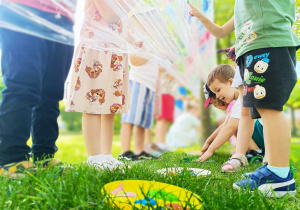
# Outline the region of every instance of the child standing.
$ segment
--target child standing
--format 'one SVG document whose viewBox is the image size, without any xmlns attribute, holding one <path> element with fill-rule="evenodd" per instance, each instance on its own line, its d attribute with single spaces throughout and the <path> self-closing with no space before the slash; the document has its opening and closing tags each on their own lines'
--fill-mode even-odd
<svg viewBox="0 0 300 210">
<path fill-rule="evenodd" d="M 234 17 L 222 27 L 217 26 L 209 20 L 195 8 L 191 5 L 192 10 L 191 15 L 197 17 L 210 32 L 217 37 L 221 38 L 226 36 L 235 30 L 236 37 L 235 50 L 237 63 L 240 69 L 241 77 L 243 80 L 243 87 L 239 87 L 240 95 L 243 95 L 243 106 L 241 112 L 241 119 L 239 125 L 239 133 L 237 139 L 237 153 L 243 154 L 242 145 L 248 142 L 249 137 L 253 131 L 253 120 L 250 118 L 257 118 L 260 114 L 264 124 L 264 136 L 266 148 L 266 152 L 268 156 L 268 164 L 256 170 L 248 179 L 239 181 L 234 184 L 234 188 L 238 189 L 250 187 L 252 191 L 256 188 L 272 197 L 272 188 L 276 196 L 282 196 L 288 193 L 292 195 L 296 195 L 295 185 L 295 181 L 289 168 L 289 164 L 291 133 L 289 124 L 282 110 L 284 105 L 287 101 L 296 83 L 296 51 L 300 44 L 299 40 L 292 29 L 295 18 L 295 0 L 289 0 L 285 1 L 277 0 L 261 0 L 257 1 L 237 0 L 235 4 Z"/>
<path fill-rule="evenodd" d="M 92 39 L 99 45 L 108 47 L 107 49 L 116 47 L 114 43 L 110 43 L 104 40 L 100 37 L 96 37 L 91 29 L 97 29 L 97 27 L 104 27 L 125 38 L 126 32 L 126 20 L 119 17 L 114 12 L 104 1 L 94 0 L 86 1 L 85 8 L 85 17 L 80 35 L 80 42 L 76 49 L 73 60 L 74 67 L 71 71 L 71 88 L 67 103 L 66 110 L 70 112 L 82 112 L 82 129 L 88 155 L 87 164 L 93 165 L 101 169 L 113 169 L 123 164 L 111 156 L 114 122 L 114 114 L 126 112 L 129 104 L 128 67 L 127 55 L 123 53 L 118 53 L 108 50 L 97 50 L 89 48 L 84 41 L 86 39 Z"/>
<path fill-rule="evenodd" d="M 174 122 L 174 118 L 175 98 L 179 98 L 178 95 L 178 86 L 177 82 L 174 77 L 167 73 L 165 68 L 160 66 L 159 71 L 160 82 L 161 104 L 161 111 L 160 115 L 156 118 L 157 120 L 155 130 L 155 134 L 156 142 L 158 146 L 161 150 L 167 151 L 171 149 L 166 145 L 166 137 L 168 129 L 169 124 Z"/>
<path fill-rule="evenodd" d="M 2 91 L 2 99 L 0 105 L 0 173 L 1 176 L 19 177 L 24 176 L 24 170 L 28 169 L 31 170 L 34 166 L 33 162 L 28 160 L 32 157 L 34 161 L 44 161 L 46 166 L 53 157 L 57 149 L 55 144 L 59 134 L 57 119 L 59 115 L 59 102 L 63 97 L 63 86 L 71 65 L 73 50 L 73 46 L 61 43 L 29 34 L 23 33 L 28 29 L 51 38 L 51 30 L 46 30 L 37 22 L 25 20 L 23 13 L 13 12 L 10 8 L 21 8 L 22 11 L 28 11 L 32 17 L 39 17 L 45 21 L 70 31 L 71 32 L 73 27 L 72 18 L 66 13 L 61 10 L 60 4 L 56 5 L 50 1 L 37 1 L 12 0 L 8 1 L 1 1 L 0 6 L 0 18 L 2 22 L 0 32 L 1 68 L 3 75 L 3 81 L 6 88 Z M 22 26 L 22 32 L 9 29 L 5 29 L 5 21 L 9 22 L 12 21 Z M 26 145 L 31 133 L 32 139 L 32 147 Z"/>
<path fill-rule="evenodd" d="M 129 74 L 131 106 L 129 112 L 122 115 L 121 142 L 121 146 L 122 150 L 120 156 L 119 154 L 119 159 L 133 160 L 146 159 L 152 159 L 152 156 L 144 151 L 144 140 L 146 136 L 146 130 L 151 128 L 153 120 L 153 106 L 155 95 L 156 80 L 158 73 L 158 62 L 155 60 L 148 60 L 141 57 L 133 56 L 129 56 L 129 58 L 131 69 Z M 134 132 L 133 136 L 134 140 L 134 149 L 135 155 L 130 149 L 130 141 L 131 141 L 133 126 L 134 128 Z"/>
</svg>

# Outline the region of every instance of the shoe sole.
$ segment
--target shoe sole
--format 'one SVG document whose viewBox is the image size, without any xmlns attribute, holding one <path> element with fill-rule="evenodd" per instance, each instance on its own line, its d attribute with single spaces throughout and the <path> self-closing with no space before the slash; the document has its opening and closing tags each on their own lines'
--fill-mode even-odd
<svg viewBox="0 0 300 210">
<path fill-rule="evenodd" d="M 123 161 L 132 161 L 132 158 L 124 157 L 119 157 L 118 160 Z"/>
<path fill-rule="evenodd" d="M 288 194 L 292 197 L 296 196 L 297 191 L 296 190 L 294 191 L 274 191 L 270 190 L 266 191 L 265 192 L 258 189 L 261 193 L 262 193 L 267 197 L 271 198 L 278 197 L 276 198 L 282 197 Z M 238 185 L 234 184 L 233 183 L 233 188 L 240 191 L 241 189 Z M 255 191 L 251 191 L 252 193 Z"/>
<path fill-rule="evenodd" d="M 223 170 L 222 168 L 221 172 L 224 173 L 234 173 L 238 171 L 234 170 Z"/>
<path fill-rule="evenodd" d="M 4 171 L 1 175 L 1 177 L 7 177 L 13 179 L 20 179 L 25 177 L 25 174 L 17 173 L 13 173 L 8 171 Z"/>
</svg>

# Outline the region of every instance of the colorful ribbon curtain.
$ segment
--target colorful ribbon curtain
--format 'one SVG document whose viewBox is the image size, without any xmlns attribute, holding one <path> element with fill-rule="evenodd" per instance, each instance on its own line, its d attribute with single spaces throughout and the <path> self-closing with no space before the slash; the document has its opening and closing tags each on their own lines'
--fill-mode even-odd
<svg viewBox="0 0 300 210">
<path fill-rule="evenodd" d="M 162 66 L 184 86 L 190 90 L 197 98 L 200 94 L 200 79 L 206 80 L 207 75 L 215 65 L 215 38 L 211 36 L 197 19 L 189 16 L 189 7 L 186 0 L 113 0 L 100 0 L 103 7 L 98 9 L 108 11 L 110 8 L 114 14 L 119 17 L 120 21 L 113 23 L 119 29 L 111 31 L 110 24 L 104 25 L 98 21 L 93 21 L 90 27 L 85 22 L 87 30 L 94 36 L 84 38 L 84 41 L 88 47 L 104 50 L 113 50 L 131 54 L 135 54 L 147 58 L 154 58 L 158 60 Z M 213 0 L 195 0 L 190 2 L 211 19 L 213 19 Z M 98 44 L 94 37 L 100 38 Z M 114 43 L 105 45 L 102 43 Z"/>
<path fill-rule="evenodd" d="M 105 51 L 111 50 L 122 53 L 134 54 L 146 58 L 157 59 L 163 67 L 184 86 L 190 90 L 197 98 L 200 94 L 200 79 L 205 81 L 208 74 L 215 65 L 215 39 L 209 34 L 198 20 L 189 16 L 189 7 L 186 0 L 85 0 L 89 3 L 93 2 L 97 4 L 99 8 L 98 15 L 86 13 L 85 18 L 95 17 L 83 22 L 80 39 L 87 47 Z M 0 19 L 0 27 L 8 28 L 10 29 L 59 42 L 72 45 L 74 41 L 74 35 L 71 28 L 66 28 L 57 21 L 64 17 L 74 22 L 74 14 L 76 7 L 76 0 L 0 0 L 0 6 L 6 9 Z M 190 2 L 209 18 L 213 19 L 213 0 L 191 0 Z M 43 18 L 44 14 L 38 12 L 30 6 L 37 6 L 43 11 L 53 13 L 53 21 Z"/>
</svg>

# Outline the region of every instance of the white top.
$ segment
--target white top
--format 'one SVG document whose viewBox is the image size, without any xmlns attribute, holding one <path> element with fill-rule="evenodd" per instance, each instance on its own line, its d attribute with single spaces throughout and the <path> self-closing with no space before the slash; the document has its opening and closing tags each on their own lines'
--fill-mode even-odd
<svg viewBox="0 0 300 210">
<path fill-rule="evenodd" d="M 144 64 L 140 66 L 135 66 L 130 63 L 130 60 L 129 62 L 131 69 L 129 72 L 129 79 L 135 82 L 137 82 L 145 86 L 151 90 L 155 92 L 156 88 L 156 84 L 158 73 L 158 62 L 155 60 L 149 60 Z"/>
<path fill-rule="evenodd" d="M 185 112 L 178 117 L 170 128 L 166 138 L 167 142 L 167 145 L 173 147 L 183 147 L 190 146 L 195 143 L 199 140 L 199 136 L 197 131 L 197 127 L 201 124 L 199 119 L 191 113 Z"/>
<path fill-rule="evenodd" d="M 238 98 L 235 103 L 233 107 L 232 106 L 231 114 L 230 118 L 234 118 L 239 119 L 241 118 L 241 107 L 240 98 Z M 263 124 L 261 118 L 258 119 L 258 120 L 261 124 L 262 126 Z"/>
<path fill-rule="evenodd" d="M 231 114 L 230 118 L 235 118 L 240 119 L 241 117 L 241 107 L 240 98 L 238 98 L 235 103 L 231 110 Z"/>
<path fill-rule="evenodd" d="M 237 88 L 241 85 L 243 85 L 243 81 L 240 74 L 239 66 L 236 66 L 235 74 L 233 80 L 232 84 L 231 86 L 235 88 Z"/>
</svg>

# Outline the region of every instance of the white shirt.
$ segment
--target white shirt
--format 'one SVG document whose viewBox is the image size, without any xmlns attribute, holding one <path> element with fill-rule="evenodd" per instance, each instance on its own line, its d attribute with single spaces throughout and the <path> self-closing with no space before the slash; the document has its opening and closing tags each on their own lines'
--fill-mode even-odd
<svg viewBox="0 0 300 210">
<path fill-rule="evenodd" d="M 240 119 L 241 117 L 241 107 L 240 98 L 238 98 L 235 103 L 231 110 L 231 114 L 230 118 L 235 118 Z"/>
<path fill-rule="evenodd" d="M 178 117 L 170 128 L 166 138 L 167 142 L 167 145 L 173 147 L 183 147 L 190 146 L 198 141 L 199 139 L 197 128 L 201 124 L 199 119 L 191 113 L 185 112 Z"/>
<path fill-rule="evenodd" d="M 233 80 L 233 82 L 231 86 L 235 88 L 237 88 L 241 85 L 243 85 L 243 81 L 240 74 L 239 66 L 236 66 L 235 74 Z"/>
<path fill-rule="evenodd" d="M 156 87 L 156 83 L 158 74 L 158 62 L 155 60 L 149 60 L 144 64 L 140 66 L 135 66 L 130 63 L 130 60 L 129 62 L 131 69 L 129 72 L 129 79 L 135 82 L 137 82 L 145 86 L 151 90 L 155 92 Z"/>
<path fill-rule="evenodd" d="M 238 98 L 235 103 L 233 107 L 232 106 L 231 114 L 230 118 L 234 118 L 239 119 L 241 118 L 241 109 L 240 98 Z M 258 120 L 261 124 L 262 126 L 263 124 L 261 118 L 258 119 Z"/>
</svg>

